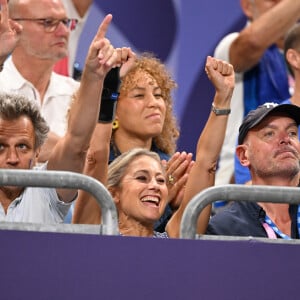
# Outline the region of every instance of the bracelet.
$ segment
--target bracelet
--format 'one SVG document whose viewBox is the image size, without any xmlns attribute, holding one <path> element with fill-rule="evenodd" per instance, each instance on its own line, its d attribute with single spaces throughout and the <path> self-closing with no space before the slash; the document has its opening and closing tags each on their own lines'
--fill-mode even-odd
<svg viewBox="0 0 300 300">
<path fill-rule="evenodd" d="M 212 103 L 212 105 L 211 109 L 217 116 L 220 115 L 226 115 L 230 114 L 231 110 L 230 108 L 228 109 L 219 109 L 215 107 L 214 103 Z"/>
<path fill-rule="evenodd" d="M 0 63 L 0 72 L 3 70 L 4 64 L 3 62 L 1 65 Z"/>
</svg>

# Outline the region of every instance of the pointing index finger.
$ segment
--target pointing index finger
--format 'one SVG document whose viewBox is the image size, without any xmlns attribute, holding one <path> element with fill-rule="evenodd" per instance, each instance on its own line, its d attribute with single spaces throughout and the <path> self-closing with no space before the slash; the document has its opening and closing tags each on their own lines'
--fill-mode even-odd
<svg viewBox="0 0 300 300">
<path fill-rule="evenodd" d="M 105 37 L 106 35 L 107 30 L 112 20 L 112 16 L 113 15 L 110 14 L 106 15 L 104 19 L 100 25 L 97 33 L 95 37 L 97 39 L 101 39 Z"/>
<path fill-rule="evenodd" d="M 1 0 L 0 3 L 1 21 L 6 24 L 8 21 L 8 5 L 7 0 Z"/>
</svg>

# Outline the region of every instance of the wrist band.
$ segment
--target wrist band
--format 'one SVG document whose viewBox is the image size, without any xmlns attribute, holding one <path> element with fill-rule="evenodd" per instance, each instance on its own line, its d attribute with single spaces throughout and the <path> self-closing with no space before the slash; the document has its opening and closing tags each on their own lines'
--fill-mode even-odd
<svg viewBox="0 0 300 300">
<path fill-rule="evenodd" d="M 113 121 L 115 116 L 115 111 L 118 98 L 119 94 L 120 81 L 119 72 L 119 68 L 112 68 L 108 73 L 105 78 L 104 82 L 103 91 L 101 97 L 101 104 L 98 121 L 104 123 L 108 123 Z"/>
<path fill-rule="evenodd" d="M 212 105 L 211 109 L 217 116 L 220 115 L 226 115 L 230 114 L 231 110 L 232 109 L 219 109 L 215 107 L 214 103 L 212 103 Z"/>
<path fill-rule="evenodd" d="M 108 123 L 113 122 L 115 115 L 116 106 L 119 93 L 111 93 L 110 91 L 110 95 L 109 98 L 102 98 L 101 100 L 101 104 L 98 121 L 102 123 Z"/>
</svg>

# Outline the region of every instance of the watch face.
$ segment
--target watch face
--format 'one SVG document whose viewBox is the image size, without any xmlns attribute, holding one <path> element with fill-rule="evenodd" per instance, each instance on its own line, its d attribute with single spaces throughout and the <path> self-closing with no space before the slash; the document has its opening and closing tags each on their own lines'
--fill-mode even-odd
<svg viewBox="0 0 300 300">
<path fill-rule="evenodd" d="M 226 115 L 230 114 L 231 110 L 232 109 L 217 109 L 214 105 L 213 103 L 212 105 L 212 111 L 217 115 Z"/>
</svg>

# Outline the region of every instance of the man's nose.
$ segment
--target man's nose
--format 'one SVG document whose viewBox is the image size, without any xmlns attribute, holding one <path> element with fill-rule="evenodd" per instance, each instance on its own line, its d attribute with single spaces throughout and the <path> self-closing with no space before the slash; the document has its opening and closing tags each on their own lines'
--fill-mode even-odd
<svg viewBox="0 0 300 300">
<path fill-rule="evenodd" d="M 284 135 L 283 133 L 280 137 L 280 143 L 282 143 L 289 144 L 291 139 L 289 135 L 289 134 L 284 133 Z"/>
<path fill-rule="evenodd" d="M 60 21 L 57 25 L 57 27 L 55 29 L 55 33 L 58 34 L 69 34 L 70 30 L 64 23 Z"/>
<path fill-rule="evenodd" d="M 7 154 L 7 163 L 11 164 L 15 164 L 19 162 L 19 157 L 17 152 L 16 149 L 12 148 L 13 149 L 8 149 Z"/>
</svg>

